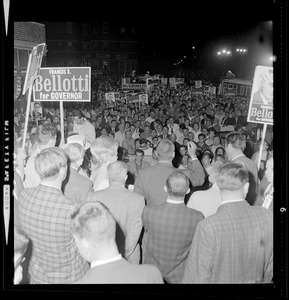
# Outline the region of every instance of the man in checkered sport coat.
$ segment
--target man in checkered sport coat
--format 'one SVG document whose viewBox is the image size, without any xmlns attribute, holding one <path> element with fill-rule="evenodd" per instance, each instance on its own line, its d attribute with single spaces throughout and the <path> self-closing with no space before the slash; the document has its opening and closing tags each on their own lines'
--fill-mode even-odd
<svg viewBox="0 0 289 300">
<path fill-rule="evenodd" d="M 67 156 L 62 148 L 52 147 L 43 150 L 35 157 L 35 168 L 41 179 L 40 184 L 33 188 L 27 188 L 20 194 L 19 203 L 19 216 L 21 225 L 24 231 L 32 242 L 32 254 L 28 271 L 30 280 L 30 284 L 67 284 L 72 283 L 84 276 L 89 267 L 88 263 L 83 259 L 79 253 L 73 237 L 70 225 L 70 220 L 71 216 L 77 208 L 77 204 L 73 204 L 72 201 L 66 198 L 61 191 L 61 186 L 67 172 Z"/>
<path fill-rule="evenodd" d="M 142 246 L 143 252 L 143 263 L 156 265 L 161 272 L 164 279 L 167 283 L 181 283 L 183 276 L 184 268 L 189 252 L 195 229 L 198 223 L 204 217 L 202 213 L 187 207 L 184 202 L 186 193 L 189 192 L 189 179 L 182 171 L 174 171 L 168 178 L 164 187 L 167 194 L 167 199 L 165 203 L 158 205 L 149 205 L 144 208 L 142 217 L 144 229 L 144 234 Z"/>
<path fill-rule="evenodd" d="M 218 169 L 217 176 L 217 184 L 220 190 L 222 201 L 216 213 L 206 218 L 199 223 L 196 229 L 184 273 L 183 283 L 263 283 L 271 283 L 273 276 L 273 212 L 260 206 L 252 206 L 245 200 L 249 187 L 249 176 L 247 170 L 243 164 L 235 162 L 227 162 Z"/>
</svg>

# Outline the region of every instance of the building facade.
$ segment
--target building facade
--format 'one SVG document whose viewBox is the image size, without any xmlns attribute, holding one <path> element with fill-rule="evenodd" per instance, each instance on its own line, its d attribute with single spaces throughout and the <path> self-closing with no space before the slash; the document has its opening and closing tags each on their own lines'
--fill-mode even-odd
<svg viewBox="0 0 289 300">
<path fill-rule="evenodd" d="M 136 69 L 138 64 L 138 55 L 135 29 L 118 22 L 99 21 L 95 22 L 80 23 L 76 22 L 46 22 L 47 40 L 48 49 L 47 58 L 47 65 L 51 67 L 86 66 L 90 66 L 92 70 L 92 75 L 104 75 L 108 74 L 129 75 L 131 71 Z"/>
</svg>

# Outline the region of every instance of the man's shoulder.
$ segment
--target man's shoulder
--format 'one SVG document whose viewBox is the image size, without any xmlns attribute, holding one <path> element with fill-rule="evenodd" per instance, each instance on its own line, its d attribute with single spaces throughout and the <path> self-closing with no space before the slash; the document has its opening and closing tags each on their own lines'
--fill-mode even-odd
<svg viewBox="0 0 289 300">
<path fill-rule="evenodd" d="M 249 168 L 254 169 L 258 170 L 257 169 L 256 163 L 253 160 L 249 158 L 245 155 L 241 155 L 243 156 L 237 157 L 234 161 L 234 162 L 238 162 L 238 161 L 243 163 L 247 166 L 245 167 L 251 167 Z"/>
</svg>

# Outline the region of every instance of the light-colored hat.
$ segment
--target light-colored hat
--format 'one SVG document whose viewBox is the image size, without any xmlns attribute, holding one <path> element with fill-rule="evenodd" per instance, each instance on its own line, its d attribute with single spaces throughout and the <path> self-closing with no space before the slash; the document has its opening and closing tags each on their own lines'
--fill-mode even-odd
<svg viewBox="0 0 289 300">
<path fill-rule="evenodd" d="M 78 143 L 84 147 L 86 151 L 88 149 L 89 149 L 91 145 L 90 144 L 88 141 L 87 142 L 85 136 L 78 134 L 74 134 L 76 135 L 72 135 L 67 138 L 67 144 L 74 143 Z"/>
</svg>

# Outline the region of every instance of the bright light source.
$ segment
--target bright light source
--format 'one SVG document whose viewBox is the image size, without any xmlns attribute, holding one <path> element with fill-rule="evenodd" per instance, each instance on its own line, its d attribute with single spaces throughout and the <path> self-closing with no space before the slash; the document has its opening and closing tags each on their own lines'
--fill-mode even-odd
<svg viewBox="0 0 289 300">
<path fill-rule="evenodd" d="M 240 49 L 236 49 L 236 50 L 238 53 Z"/>
<path fill-rule="evenodd" d="M 227 51 L 228 56 L 231 52 L 229 51 Z"/>
<path fill-rule="evenodd" d="M 226 52 L 225 48 L 224 50 L 222 50 L 223 53 L 227 53 Z"/>
<path fill-rule="evenodd" d="M 195 49 L 194 45 L 193 47 L 192 45 L 192 49 Z"/>
<path fill-rule="evenodd" d="M 245 52 L 248 50 L 246 49 L 242 50 Z"/>
<path fill-rule="evenodd" d="M 183 57 L 186 58 L 186 56 Z"/>
<path fill-rule="evenodd" d="M 272 61 L 274 61 L 274 56 L 271 56 L 270 59 Z"/>
<path fill-rule="evenodd" d="M 221 52 L 216 53 L 219 55 L 221 55 Z"/>
</svg>

